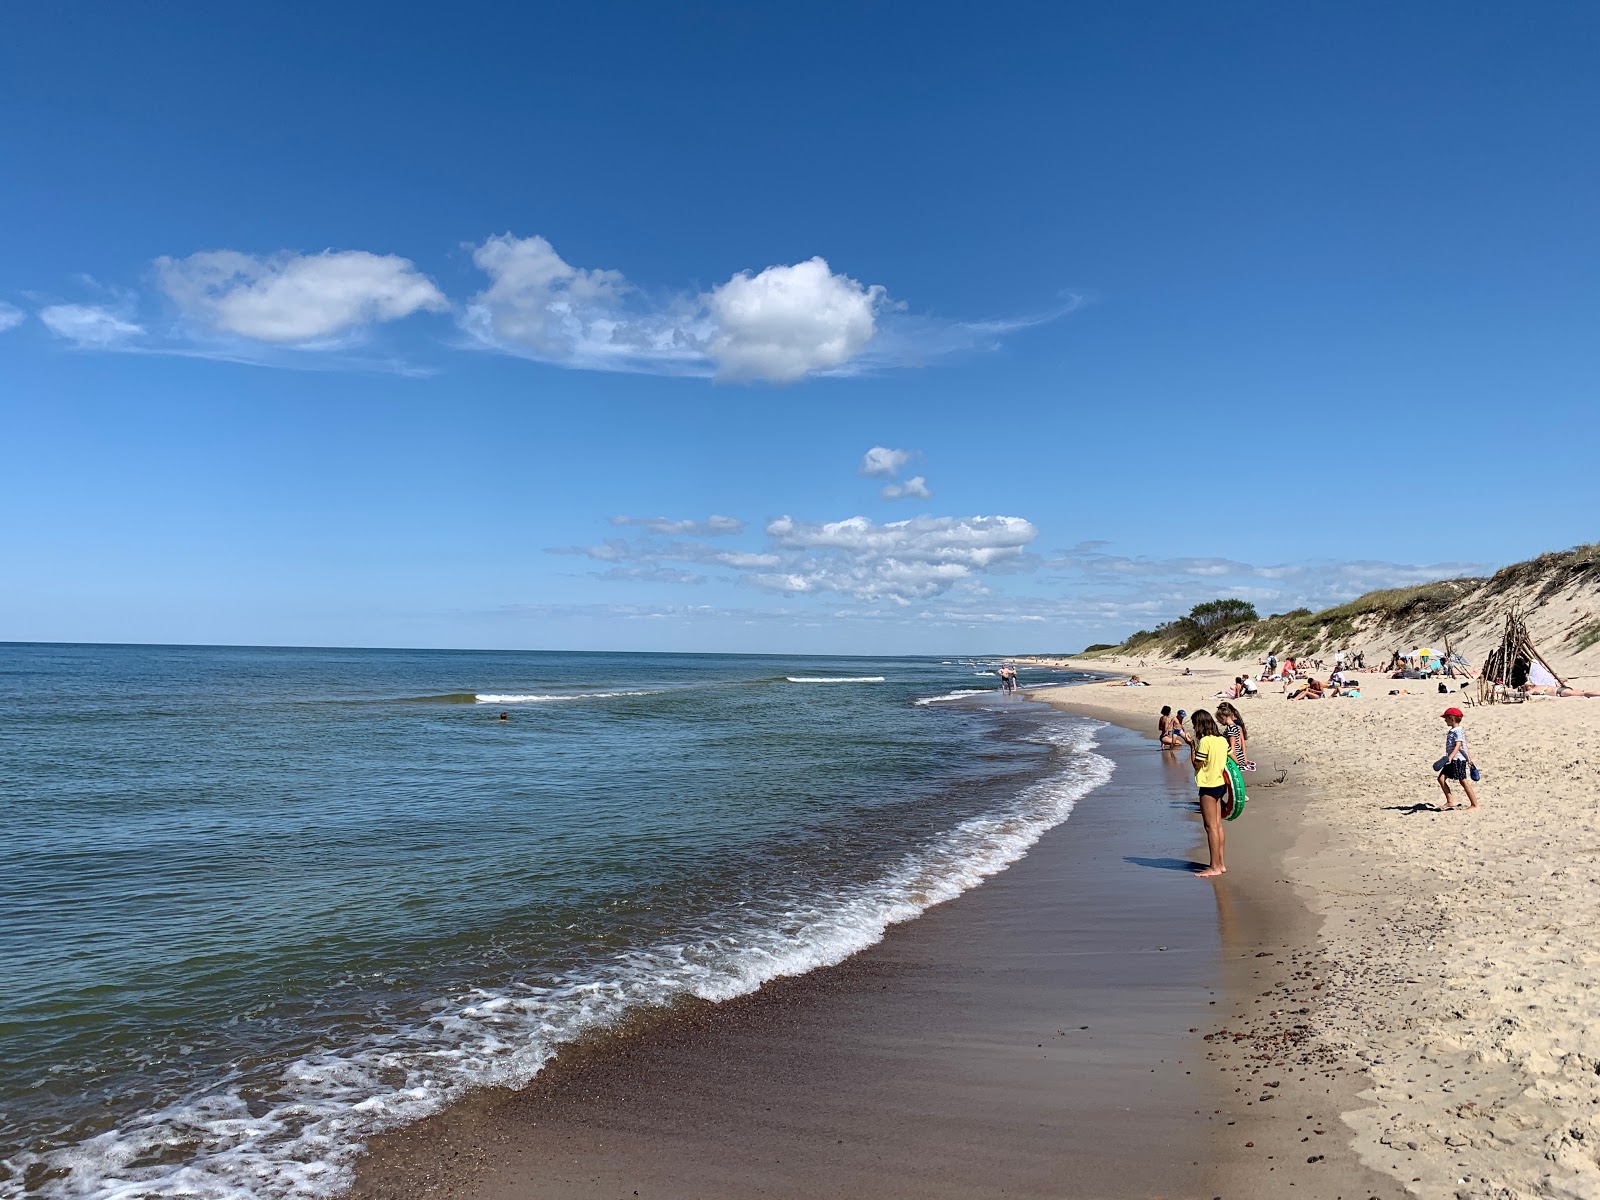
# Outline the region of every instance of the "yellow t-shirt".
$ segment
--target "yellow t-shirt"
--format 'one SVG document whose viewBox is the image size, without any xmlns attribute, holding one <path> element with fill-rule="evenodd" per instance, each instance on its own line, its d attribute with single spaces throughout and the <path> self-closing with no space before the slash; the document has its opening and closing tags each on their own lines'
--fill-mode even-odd
<svg viewBox="0 0 1600 1200">
<path fill-rule="evenodd" d="M 1225 738 L 1213 735 L 1201 738 L 1196 748 L 1196 755 L 1203 764 L 1196 769 L 1196 783 L 1198 787 L 1221 787 L 1226 781 L 1226 763 L 1229 756 L 1229 744 Z"/>
</svg>

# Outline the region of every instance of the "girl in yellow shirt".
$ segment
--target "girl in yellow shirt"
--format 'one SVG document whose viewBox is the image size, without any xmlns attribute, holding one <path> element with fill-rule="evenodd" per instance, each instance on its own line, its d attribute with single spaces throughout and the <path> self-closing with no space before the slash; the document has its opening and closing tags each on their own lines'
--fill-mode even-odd
<svg viewBox="0 0 1600 1200">
<path fill-rule="evenodd" d="M 1222 803 L 1227 793 L 1226 765 L 1230 750 L 1229 742 L 1222 735 L 1212 714 L 1206 710 L 1197 710 L 1191 718 L 1194 740 L 1191 758 L 1195 771 L 1201 811 L 1210 857 L 1210 865 L 1197 874 L 1204 879 L 1225 873 L 1224 854 L 1224 832 L 1222 820 Z"/>
</svg>

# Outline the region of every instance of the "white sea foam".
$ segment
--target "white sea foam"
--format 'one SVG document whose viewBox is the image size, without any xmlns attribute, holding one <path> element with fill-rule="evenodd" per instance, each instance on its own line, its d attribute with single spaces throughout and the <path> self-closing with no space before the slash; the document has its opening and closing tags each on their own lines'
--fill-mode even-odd
<svg viewBox="0 0 1600 1200">
<path fill-rule="evenodd" d="M 957 689 L 946 694 L 915 699 L 914 704 L 921 706 L 964 698 L 969 696 L 991 694 L 995 689 Z"/>
<path fill-rule="evenodd" d="M 628 690 L 615 691 L 549 694 L 476 694 L 475 703 L 506 705 L 513 704 L 555 702 L 652 695 L 659 694 L 659 690 Z"/>
<path fill-rule="evenodd" d="M 812 684 L 825 683 L 877 683 L 886 681 L 884 676 L 863 677 L 803 677 L 787 676 L 787 682 Z"/>
<path fill-rule="evenodd" d="M 1053 770 L 996 812 L 965 820 L 870 881 L 822 897 L 783 892 L 746 907 L 740 924 L 694 931 L 677 940 L 618 954 L 583 975 L 494 990 L 474 989 L 452 998 L 422 1024 L 373 1036 L 354 1046 L 307 1056 L 286 1065 L 269 1099 L 248 1100 L 233 1090 L 221 1090 L 144 1115 L 68 1149 L 10 1159 L 11 1178 L 0 1183 L 0 1199 L 21 1200 L 23 1172 L 35 1165 L 68 1170 L 27 1194 L 30 1200 L 138 1200 L 181 1196 L 190 1200 L 305 1200 L 333 1196 L 350 1186 L 354 1162 L 373 1133 L 421 1119 L 477 1085 L 525 1085 L 562 1046 L 587 1032 L 611 1026 L 629 1010 L 691 996 L 719 1002 L 753 991 L 769 980 L 835 964 L 881 939 L 886 930 L 970 889 L 1022 857 L 1047 830 L 1067 819 L 1077 800 L 1109 780 L 1113 762 L 1095 752 L 1094 726 L 1071 717 L 1044 724 L 1036 738 L 1059 751 Z"/>
</svg>

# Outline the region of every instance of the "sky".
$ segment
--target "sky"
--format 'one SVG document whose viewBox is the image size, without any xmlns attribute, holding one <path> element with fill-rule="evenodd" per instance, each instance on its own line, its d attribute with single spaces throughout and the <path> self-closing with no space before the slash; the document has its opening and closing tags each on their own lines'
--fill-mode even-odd
<svg viewBox="0 0 1600 1200">
<path fill-rule="evenodd" d="M 1593 413 L 1600 368 L 1600 10 L 1588 4 L 949 4 L 215 5 L 15 5 L 0 50 L 0 640 L 899 654 L 1054 652 L 1117 639 L 1220 595 L 1250 599 L 1263 614 L 1496 566 L 1600 537 Z"/>
</svg>

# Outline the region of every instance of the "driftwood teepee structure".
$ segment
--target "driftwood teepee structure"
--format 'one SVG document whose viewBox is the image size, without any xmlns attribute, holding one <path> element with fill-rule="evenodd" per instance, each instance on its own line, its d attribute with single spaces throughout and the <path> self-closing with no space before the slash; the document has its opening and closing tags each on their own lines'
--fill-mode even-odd
<svg viewBox="0 0 1600 1200">
<path fill-rule="evenodd" d="M 1513 607 L 1507 614 L 1501 642 L 1486 658 L 1480 677 L 1480 701 L 1491 704 L 1498 699 L 1497 690 L 1518 688 L 1537 675 L 1540 667 L 1558 686 L 1565 684 L 1538 651 L 1528 631 L 1520 609 Z"/>
</svg>

